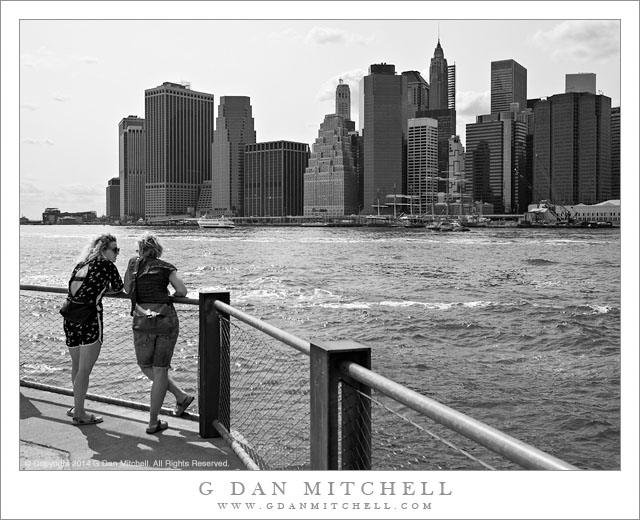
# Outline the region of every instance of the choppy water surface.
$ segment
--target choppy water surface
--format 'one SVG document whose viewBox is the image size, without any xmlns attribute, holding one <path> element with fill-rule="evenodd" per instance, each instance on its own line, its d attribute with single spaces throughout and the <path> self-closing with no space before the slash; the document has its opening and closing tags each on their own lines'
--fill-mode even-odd
<svg viewBox="0 0 640 520">
<path fill-rule="evenodd" d="M 305 339 L 322 341 L 348 338 L 372 346 L 373 370 L 581 467 L 596 469 L 620 469 L 620 230 L 586 230 L 476 229 L 468 233 L 440 234 L 425 230 L 400 229 L 247 227 L 227 230 L 180 228 L 155 229 L 166 249 L 163 258 L 177 266 L 194 298 L 202 287 L 216 287 L 231 291 L 231 304 Z M 20 226 L 20 283 L 65 287 L 75 258 L 89 237 L 108 230 L 117 235 L 122 253 L 116 264 L 123 274 L 128 257 L 134 254 L 139 228 L 91 226 Z"/>
</svg>

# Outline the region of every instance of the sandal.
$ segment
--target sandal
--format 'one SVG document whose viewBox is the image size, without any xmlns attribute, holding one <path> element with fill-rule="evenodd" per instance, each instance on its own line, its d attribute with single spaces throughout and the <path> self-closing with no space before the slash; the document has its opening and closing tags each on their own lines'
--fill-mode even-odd
<svg viewBox="0 0 640 520">
<path fill-rule="evenodd" d="M 74 417 L 72 420 L 72 424 L 78 426 L 85 425 L 103 423 L 103 418 L 99 416 L 94 416 L 96 415 L 92 414 L 85 418 L 78 417 L 78 418 Z"/>
<path fill-rule="evenodd" d="M 154 427 L 150 427 L 146 428 L 146 433 L 149 434 L 154 434 L 164 430 L 168 429 L 168 423 L 164 421 L 158 420 L 156 425 Z"/>
<path fill-rule="evenodd" d="M 174 412 L 176 416 L 181 416 L 191 404 L 194 400 L 194 396 L 190 395 L 184 399 L 182 403 L 177 403 L 176 407 Z"/>
<path fill-rule="evenodd" d="M 74 407 L 72 406 L 66 411 L 66 415 L 70 417 L 73 417 L 74 415 Z"/>
</svg>

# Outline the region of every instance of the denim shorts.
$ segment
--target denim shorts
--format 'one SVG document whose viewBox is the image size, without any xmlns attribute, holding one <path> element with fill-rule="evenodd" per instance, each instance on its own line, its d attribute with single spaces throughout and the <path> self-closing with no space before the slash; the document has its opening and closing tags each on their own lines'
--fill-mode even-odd
<svg viewBox="0 0 640 520">
<path fill-rule="evenodd" d="M 135 351 L 138 365 L 142 368 L 154 367 L 161 368 L 169 368 L 179 333 L 179 321 L 175 309 L 171 307 L 172 311 L 171 314 L 163 319 L 169 320 L 173 326 L 172 331 L 168 334 L 164 335 L 143 333 L 144 332 L 133 331 L 134 343 Z"/>
</svg>

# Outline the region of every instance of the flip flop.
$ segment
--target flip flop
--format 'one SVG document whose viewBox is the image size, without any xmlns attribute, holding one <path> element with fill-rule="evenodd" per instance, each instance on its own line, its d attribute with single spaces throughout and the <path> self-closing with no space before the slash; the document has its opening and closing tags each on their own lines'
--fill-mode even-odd
<svg viewBox="0 0 640 520">
<path fill-rule="evenodd" d="M 73 417 L 74 415 L 74 407 L 72 406 L 66 411 L 66 415 L 70 417 Z"/>
<path fill-rule="evenodd" d="M 194 396 L 190 395 L 185 398 L 182 403 L 177 403 L 176 407 L 174 412 L 176 416 L 181 416 L 191 404 L 194 400 Z"/>
<path fill-rule="evenodd" d="M 150 427 L 146 428 L 146 433 L 149 434 L 154 434 L 164 430 L 168 429 L 168 423 L 164 421 L 158 420 L 156 425 L 154 427 Z"/>
<path fill-rule="evenodd" d="M 102 423 L 103 422 L 103 418 L 99 416 L 94 416 L 96 415 L 92 414 L 87 418 L 75 418 L 75 416 L 72 420 L 72 424 L 78 426 L 85 425 Z"/>
</svg>

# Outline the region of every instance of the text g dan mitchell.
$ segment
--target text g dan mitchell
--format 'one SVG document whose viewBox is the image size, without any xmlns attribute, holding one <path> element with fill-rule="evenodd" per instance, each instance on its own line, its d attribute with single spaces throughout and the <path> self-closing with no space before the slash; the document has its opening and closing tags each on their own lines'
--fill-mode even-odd
<svg viewBox="0 0 640 520">
<path fill-rule="evenodd" d="M 286 496 L 289 491 L 298 495 L 311 496 L 448 496 L 453 493 L 447 486 L 447 482 L 409 481 L 385 481 L 375 482 L 371 481 L 359 482 L 352 481 L 300 482 L 291 483 L 284 481 L 247 484 L 239 481 L 233 481 L 223 484 L 217 484 L 215 490 L 211 482 L 204 481 L 199 486 L 199 493 L 203 495 L 252 496 Z"/>
</svg>

